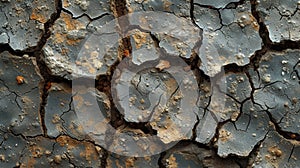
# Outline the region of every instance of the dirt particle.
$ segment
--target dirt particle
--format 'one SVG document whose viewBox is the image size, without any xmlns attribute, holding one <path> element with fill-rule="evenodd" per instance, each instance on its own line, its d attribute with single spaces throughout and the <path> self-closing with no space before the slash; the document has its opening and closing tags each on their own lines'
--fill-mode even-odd
<svg viewBox="0 0 300 168">
<path fill-rule="evenodd" d="M 22 76 L 17 76 L 16 79 L 18 85 L 20 85 L 24 83 L 25 83 L 25 78 Z"/>
<path fill-rule="evenodd" d="M 231 121 L 236 121 L 237 117 L 238 119 L 239 113 L 240 112 L 235 112 L 233 113 L 232 113 L 231 117 Z"/>
<path fill-rule="evenodd" d="M 176 160 L 176 159 L 173 155 L 173 154 L 166 160 L 168 165 L 167 167 L 170 168 L 177 168 L 178 166 Z"/>
<path fill-rule="evenodd" d="M 130 56 L 130 52 L 127 48 L 126 50 L 124 50 L 123 54 L 125 57 L 129 57 Z"/>
<path fill-rule="evenodd" d="M 292 99 L 292 103 L 295 104 L 299 103 L 298 102 L 298 98 L 294 97 Z"/>
<path fill-rule="evenodd" d="M 51 151 L 47 150 L 45 152 L 46 155 L 50 155 L 51 153 Z"/>
<path fill-rule="evenodd" d="M 71 150 L 77 147 L 80 143 L 80 142 L 75 140 L 70 137 L 66 136 L 61 136 L 56 139 L 56 140 L 59 144 L 60 146 L 65 147 L 69 150 Z"/>
<path fill-rule="evenodd" d="M 147 38 L 146 33 L 141 32 L 137 31 L 133 36 L 135 43 L 137 49 L 141 48 L 142 45 L 146 43 L 147 43 Z"/>
<path fill-rule="evenodd" d="M 3 161 L 5 161 L 5 156 L 1 154 L 0 156 L 0 160 Z"/>
<path fill-rule="evenodd" d="M 45 87 L 46 90 L 49 90 L 51 87 L 51 82 L 47 82 L 47 83 Z"/>
<path fill-rule="evenodd" d="M 232 136 L 232 134 L 226 130 L 222 129 L 221 129 L 219 133 L 219 139 L 224 142 L 228 141 Z"/>
<path fill-rule="evenodd" d="M 66 8 L 70 6 L 70 2 L 67 0 L 63 0 L 63 7 Z"/>
<path fill-rule="evenodd" d="M 273 146 L 273 147 L 268 148 L 268 152 L 273 156 L 279 157 L 282 156 L 282 152 L 277 146 Z"/>
<path fill-rule="evenodd" d="M 296 134 L 292 134 L 289 136 L 293 139 L 297 138 L 296 137 Z"/>
<path fill-rule="evenodd" d="M 54 162 L 58 164 L 61 163 L 62 159 L 61 155 L 55 155 L 54 158 Z"/>
<path fill-rule="evenodd" d="M 270 83 L 271 81 L 271 75 L 269 74 L 265 74 L 263 77 L 263 81 L 266 83 Z"/>
<path fill-rule="evenodd" d="M 125 162 L 126 166 L 127 167 L 134 167 L 135 158 L 129 158 L 127 159 L 126 160 L 126 164 Z"/>
</svg>

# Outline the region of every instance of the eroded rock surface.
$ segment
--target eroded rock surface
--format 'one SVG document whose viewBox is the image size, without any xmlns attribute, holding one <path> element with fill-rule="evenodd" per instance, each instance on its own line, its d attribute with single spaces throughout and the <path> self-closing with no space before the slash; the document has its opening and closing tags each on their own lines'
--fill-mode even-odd
<svg viewBox="0 0 300 168">
<path fill-rule="evenodd" d="M 42 93 L 43 79 L 39 71 L 37 66 L 36 59 L 33 57 L 24 58 L 13 55 L 7 52 L 0 53 L 0 88 L 1 86 L 0 95 L 1 95 L 0 100 L 1 104 L 0 108 L 1 118 L 1 130 L 5 132 L 11 131 L 17 134 L 21 134 L 25 136 L 34 136 L 42 134 L 43 132 L 41 125 L 41 117 L 39 113 Z"/>
<path fill-rule="evenodd" d="M 84 16 L 77 19 L 72 18 L 68 13 L 62 12 L 59 19 L 56 20 L 52 28 L 52 32 L 50 37 L 44 47 L 43 51 L 45 62 L 48 67 L 53 75 L 60 76 L 70 80 L 72 77 L 72 72 L 74 76 L 77 72 L 77 67 L 82 67 L 90 73 L 93 74 L 97 72 L 100 74 L 107 74 L 109 68 L 117 59 L 117 48 L 104 48 L 106 53 L 110 49 L 112 55 L 102 55 L 103 49 L 96 46 L 94 45 L 99 43 L 98 42 L 99 39 L 106 38 L 107 41 L 112 39 L 109 37 L 103 37 L 99 35 L 94 35 L 97 40 L 86 44 L 85 41 L 104 24 L 111 21 L 113 17 L 109 15 L 105 16 L 94 21 L 90 21 L 88 17 Z M 103 41 L 103 46 L 110 42 Z"/>
<path fill-rule="evenodd" d="M 295 0 L 209 0 L 129 0 L 125 1 L 111 0 L 57 0 L 53 1 L 21 0 L 1 0 L 0 5 L 0 167 L 108 167 L 117 168 L 126 167 L 167 168 L 184 167 L 295 167 L 299 166 L 300 114 L 299 98 L 300 62 L 299 1 Z"/>
<path fill-rule="evenodd" d="M 263 23 L 265 24 L 267 28 L 269 33 L 269 37 L 272 42 L 279 42 L 285 40 L 299 41 L 300 39 L 299 31 L 300 29 L 300 9 L 299 11 L 300 2 L 296 0 L 289 0 L 285 1 L 275 0 L 258 0 L 256 1 L 257 5 L 257 11 L 258 11 Z"/>
<path fill-rule="evenodd" d="M 56 3 L 54 0 L 53 2 L 44 0 L 40 1 L 34 0 L 26 0 L 24 1 L 11 0 L 7 1 L 1 1 L 0 4 L 0 44 L 8 44 L 14 50 L 29 50 L 29 49 L 37 46 L 41 40 L 45 31 L 45 25 L 57 11 L 56 10 Z"/>
<path fill-rule="evenodd" d="M 275 130 L 271 130 L 267 135 L 265 140 L 264 140 L 259 148 L 259 149 L 254 162 L 252 166 L 255 167 L 297 167 L 299 164 L 299 141 L 287 140 L 276 132 Z"/>
<path fill-rule="evenodd" d="M 289 132 L 299 134 L 300 127 L 299 122 L 300 118 L 299 113 L 300 108 L 299 101 L 300 100 L 299 93 L 300 93 L 299 86 L 299 72 L 300 68 L 299 63 L 299 58 L 300 50 L 288 50 L 280 53 L 275 53 L 271 52 L 266 54 L 260 63 L 260 67 L 258 69 L 258 74 L 260 77 L 260 87 L 255 91 L 254 96 L 254 100 L 270 113 L 273 119 L 278 125 L 280 129 Z"/>
<path fill-rule="evenodd" d="M 250 61 L 250 57 L 258 50 L 262 49 L 262 40 L 259 34 L 259 25 L 257 21 L 251 12 L 251 5 L 249 1 L 247 1 L 234 8 L 230 8 L 214 9 L 198 6 L 196 3 L 194 6 L 194 13 L 195 21 L 198 26 L 203 29 L 203 39 L 201 47 L 199 49 L 199 56 L 203 64 L 200 67 L 206 74 L 212 77 L 221 71 L 222 66 L 234 63 L 240 66 L 247 65 Z"/>
</svg>

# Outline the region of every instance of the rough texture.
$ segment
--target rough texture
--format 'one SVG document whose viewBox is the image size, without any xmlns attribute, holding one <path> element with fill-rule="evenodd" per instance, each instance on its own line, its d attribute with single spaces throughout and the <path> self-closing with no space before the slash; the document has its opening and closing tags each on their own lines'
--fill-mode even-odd
<svg viewBox="0 0 300 168">
<path fill-rule="evenodd" d="M 47 128 L 47 134 L 51 137 L 57 137 L 60 135 L 64 134 L 68 135 L 77 139 L 83 139 L 85 138 L 85 134 L 82 127 L 79 122 L 75 112 L 74 110 L 74 106 L 72 103 L 72 93 L 71 89 L 67 85 L 55 83 L 50 83 L 51 87 L 48 91 L 47 103 L 45 107 L 45 124 Z"/>
<path fill-rule="evenodd" d="M 195 19 L 197 25 L 204 30 L 202 44 L 199 50 L 199 56 L 202 62 L 200 68 L 208 75 L 212 77 L 221 71 L 222 66 L 234 63 L 240 66 L 248 64 L 250 62 L 250 58 L 256 51 L 261 49 L 262 41 L 259 34 L 259 26 L 256 19 L 254 17 L 251 12 L 251 7 L 250 2 L 247 1 L 243 4 L 239 5 L 233 9 L 219 9 L 219 10 L 202 7 L 195 5 L 194 15 Z M 201 13 L 205 13 L 204 15 Z"/>
<path fill-rule="evenodd" d="M 258 144 L 266 135 L 268 131 L 269 119 L 267 114 L 259 108 L 251 104 L 251 102 L 246 102 L 242 109 L 242 113 L 235 122 L 231 123 L 229 122 L 223 125 L 219 130 L 219 135 L 217 143 L 218 147 L 218 155 L 222 157 L 226 157 L 230 154 L 234 154 L 240 156 L 248 156 L 252 150 L 254 146 Z"/>
<path fill-rule="evenodd" d="M 275 53 L 271 52 L 266 54 L 263 59 L 260 63 L 260 68 L 258 68 L 258 73 L 260 77 L 260 83 L 261 85 L 259 89 L 255 91 L 254 96 L 254 100 L 270 113 L 273 119 L 278 125 L 280 129 L 289 132 L 299 134 L 300 132 L 300 127 L 299 123 L 300 119 L 299 112 L 300 108 L 299 101 L 300 100 L 299 73 L 300 68 L 299 63 L 299 58 L 300 50 L 288 50 L 281 53 Z"/>
<path fill-rule="evenodd" d="M 56 3 L 44 0 L 40 1 L 41 0 L 26 0 L 24 1 L 11 0 L 7 1 L 1 1 L 0 4 L 0 44 L 9 44 L 10 47 L 15 50 L 27 50 L 33 47 L 37 46 L 42 37 L 45 32 L 45 24 L 49 21 L 51 17 L 56 11 Z"/>
<path fill-rule="evenodd" d="M 259 13 L 260 17 L 265 25 L 266 25 L 269 33 L 269 37 L 272 42 L 279 42 L 285 40 L 299 41 L 300 39 L 300 14 L 299 5 L 300 7 L 299 1 L 295 0 L 279 1 L 281 0 L 258 0 L 256 1 L 257 5 L 257 9 Z"/>
<path fill-rule="evenodd" d="M 145 20 L 141 20 L 137 19 L 138 14 L 134 17 L 129 16 L 129 23 L 132 25 L 138 25 L 143 29 L 151 32 L 155 36 L 158 41 L 159 47 L 164 49 L 168 54 L 174 55 L 178 55 L 183 57 L 190 58 L 192 54 L 197 46 L 201 39 L 200 34 L 201 30 L 193 25 L 190 18 L 190 13 L 189 9 L 190 5 L 190 1 L 188 0 L 170 1 L 166 0 L 150 1 L 132 1 L 134 0 L 126 2 L 129 13 L 145 11 L 147 12 L 152 11 L 157 11 L 154 13 L 150 13 L 151 14 L 150 18 Z M 159 19 L 159 21 L 151 21 L 151 17 L 155 18 Z M 142 14 L 143 18 L 147 18 L 149 14 Z M 172 13 L 174 15 L 168 15 L 168 13 Z M 181 28 L 180 32 L 176 31 Z M 149 20 L 149 22 L 145 21 Z M 165 13 L 158 13 L 163 12 Z"/>
<path fill-rule="evenodd" d="M 113 55 L 101 55 L 97 49 L 95 45 L 99 39 L 102 38 L 97 36 L 96 43 L 93 41 L 88 44 L 84 43 L 92 33 L 97 31 L 100 27 L 111 20 L 112 16 L 109 15 L 94 21 L 90 22 L 88 17 L 84 16 L 77 19 L 73 19 L 68 13 L 62 12 L 59 19 L 56 20 L 53 26 L 51 35 L 43 49 L 43 51 L 45 62 L 48 67 L 53 75 L 61 76 L 67 79 L 72 79 L 72 73 L 77 74 L 76 67 L 82 67 L 87 69 L 89 73 L 95 73 L 100 71 L 99 75 L 100 74 L 106 74 L 108 70 L 109 66 L 111 66 L 117 58 L 117 49 L 115 48 L 110 49 Z M 85 52 L 81 51 L 83 47 Z M 93 64 L 89 64 L 91 61 Z"/>
<path fill-rule="evenodd" d="M 25 136 L 33 136 L 42 134 L 41 122 L 41 118 L 39 113 L 41 100 L 41 88 L 43 80 L 38 70 L 36 63 L 36 59 L 32 57 L 25 58 L 17 57 L 8 53 L 9 52 L 4 52 L 0 54 L 0 68 L 1 66 L 0 75 L 0 100 L 1 104 L 0 108 L 1 122 L 1 130 L 6 131 L 4 132 L 11 131 L 17 134 L 21 134 Z"/>
<path fill-rule="evenodd" d="M 167 152 L 168 153 L 164 156 L 162 161 L 164 166 L 169 167 L 167 168 L 176 167 L 194 167 L 192 168 L 201 167 L 217 167 L 215 168 L 224 167 L 232 168 L 239 167 L 237 163 L 233 160 L 225 160 L 217 156 L 213 151 L 205 149 L 206 148 L 200 148 L 193 144 L 189 144 L 191 145 L 184 145 L 181 147 L 176 147 Z"/>
<path fill-rule="evenodd" d="M 271 130 L 267 135 L 265 140 L 262 143 L 255 158 L 255 160 L 252 166 L 256 168 L 263 167 L 298 167 L 299 165 L 299 152 L 300 148 L 299 143 L 300 142 L 296 141 L 287 140 L 276 132 L 275 130 Z"/>
<path fill-rule="evenodd" d="M 109 0 L 100 0 L 102 1 L 94 0 L 63 0 L 62 5 L 63 3 L 63 9 L 65 9 L 72 13 L 72 16 L 75 17 L 79 17 L 83 15 L 84 14 L 88 15 L 89 17 L 93 19 L 101 16 L 105 14 L 110 14 L 111 12 L 109 2 Z"/>
<path fill-rule="evenodd" d="M 239 2 L 239 0 L 218 0 L 214 1 L 206 0 L 194 0 L 194 3 L 202 5 L 206 5 L 209 6 L 216 8 L 223 8 L 227 6 L 229 4 L 235 2 Z"/>
<path fill-rule="evenodd" d="M 0 167 L 107 167 L 118 168 L 137 167 L 156 168 L 165 167 L 169 168 L 230 167 L 276 167 L 299 168 L 300 112 L 300 47 L 299 16 L 300 2 L 296 0 L 128 0 L 54 0 L 50 1 L 26 0 L 1 0 L 0 5 Z"/>
<path fill-rule="evenodd" d="M 139 158 L 131 157 L 125 157 L 113 154 L 110 154 L 107 159 L 106 161 L 107 163 L 107 168 L 112 168 L 131 167 L 136 167 L 153 168 L 157 168 L 159 167 L 158 162 L 160 156 L 159 155 L 155 155 L 150 157 L 137 157 Z"/>
</svg>

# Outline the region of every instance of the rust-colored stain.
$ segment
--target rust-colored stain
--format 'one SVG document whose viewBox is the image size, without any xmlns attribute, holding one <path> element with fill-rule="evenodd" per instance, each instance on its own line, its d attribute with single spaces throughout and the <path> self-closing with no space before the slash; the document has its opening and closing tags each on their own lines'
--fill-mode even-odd
<svg viewBox="0 0 300 168">
<path fill-rule="evenodd" d="M 30 19 L 33 20 L 39 21 L 39 22 L 44 24 L 44 23 L 48 22 L 47 21 L 46 17 L 42 14 L 40 13 L 38 9 L 33 9 L 33 10 L 30 16 Z"/>
<path fill-rule="evenodd" d="M 130 55 L 130 51 L 127 49 L 125 49 L 123 53 L 123 54 L 125 57 L 129 57 Z"/>
<path fill-rule="evenodd" d="M 54 35 L 55 43 L 59 44 L 65 41 L 65 36 L 64 35 L 60 33 L 57 33 Z"/>
<path fill-rule="evenodd" d="M 219 131 L 219 138 L 222 142 L 226 142 L 227 141 L 231 138 L 232 138 L 232 134 L 226 130 L 222 129 Z"/>
<path fill-rule="evenodd" d="M 167 162 L 168 164 L 168 168 L 178 168 L 178 165 L 176 161 L 176 157 L 173 156 L 173 154 L 168 158 Z"/>
<path fill-rule="evenodd" d="M 138 49 L 143 45 L 146 43 L 147 43 L 147 38 L 146 33 L 140 32 L 135 32 L 135 35 L 134 33 L 133 38 L 135 42 L 136 48 Z"/>
<path fill-rule="evenodd" d="M 73 149 L 81 143 L 67 136 L 61 136 L 56 139 L 56 141 L 61 145 L 59 146 L 65 147 L 69 150 Z"/>
<path fill-rule="evenodd" d="M 292 134 L 289 136 L 293 139 L 297 138 L 296 137 L 296 134 Z"/>
<path fill-rule="evenodd" d="M 268 147 L 268 152 L 272 155 L 277 157 L 281 157 L 282 156 L 282 152 L 277 146 L 273 146 L 269 148 Z"/>
<path fill-rule="evenodd" d="M 65 23 L 66 25 L 66 27 L 68 31 L 73 30 L 78 30 L 86 27 L 83 24 L 77 20 L 71 19 L 73 18 L 69 15 L 65 13 L 61 13 L 61 17 Z"/>
<path fill-rule="evenodd" d="M 51 82 L 47 82 L 45 86 L 45 89 L 48 91 L 51 87 L 52 83 L 51 85 Z"/>
<path fill-rule="evenodd" d="M 80 154 L 81 157 L 86 157 L 84 158 L 88 161 L 96 160 L 98 159 L 97 156 L 98 156 L 97 152 L 95 148 L 92 144 L 88 143 L 85 143 L 84 146 L 85 146 L 85 150 L 82 152 Z"/>
<path fill-rule="evenodd" d="M 72 18 L 70 15 L 63 13 L 61 13 L 61 18 L 66 29 L 68 31 L 76 30 L 85 29 L 85 27 L 80 21 L 73 19 Z M 76 39 L 68 38 L 67 34 L 65 33 L 56 32 L 54 35 L 54 43 L 59 44 L 65 42 L 69 45 L 76 45 L 82 40 L 80 39 Z M 58 29 L 58 26 L 55 27 Z"/>
<path fill-rule="evenodd" d="M 135 165 L 134 164 L 135 162 L 135 158 L 128 158 L 127 160 L 126 158 L 125 166 L 126 164 L 126 168 L 128 167 L 129 168 L 130 167 L 134 167 Z"/>
<path fill-rule="evenodd" d="M 69 0 L 63 0 L 63 4 L 62 4 L 64 8 L 66 8 L 70 6 Z"/>
<path fill-rule="evenodd" d="M 251 14 L 249 14 L 250 19 L 252 24 L 251 24 L 253 29 L 257 31 L 259 31 L 259 25 L 255 17 Z"/>
<path fill-rule="evenodd" d="M 163 6 L 166 11 L 171 11 L 170 6 L 173 4 L 171 2 L 167 1 L 163 1 Z"/>
</svg>

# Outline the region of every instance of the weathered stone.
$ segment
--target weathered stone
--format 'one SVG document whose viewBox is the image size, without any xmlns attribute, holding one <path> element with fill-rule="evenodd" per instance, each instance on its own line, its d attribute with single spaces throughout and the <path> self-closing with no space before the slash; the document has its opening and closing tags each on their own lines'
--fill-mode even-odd
<svg viewBox="0 0 300 168">
<path fill-rule="evenodd" d="M 12 1 L 0 2 L 0 44 L 8 44 L 14 50 L 29 50 L 29 49 L 37 46 L 42 38 L 45 31 L 45 25 L 50 19 L 52 15 L 56 13 L 56 3 L 54 2 L 43 0 L 23 0 L 25 1 L 10 0 Z"/>
<path fill-rule="evenodd" d="M 41 99 L 41 91 L 43 84 L 43 79 L 41 76 L 36 63 L 36 59 L 32 57 L 27 58 L 23 58 L 11 55 L 7 51 L 0 54 L 0 96 L 0 115 L 2 116 L 0 120 L 0 125 L 6 130 L 10 130 L 17 134 L 21 134 L 25 136 L 33 136 L 42 134 L 41 119 L 39 114 Z"/>
</svg>

